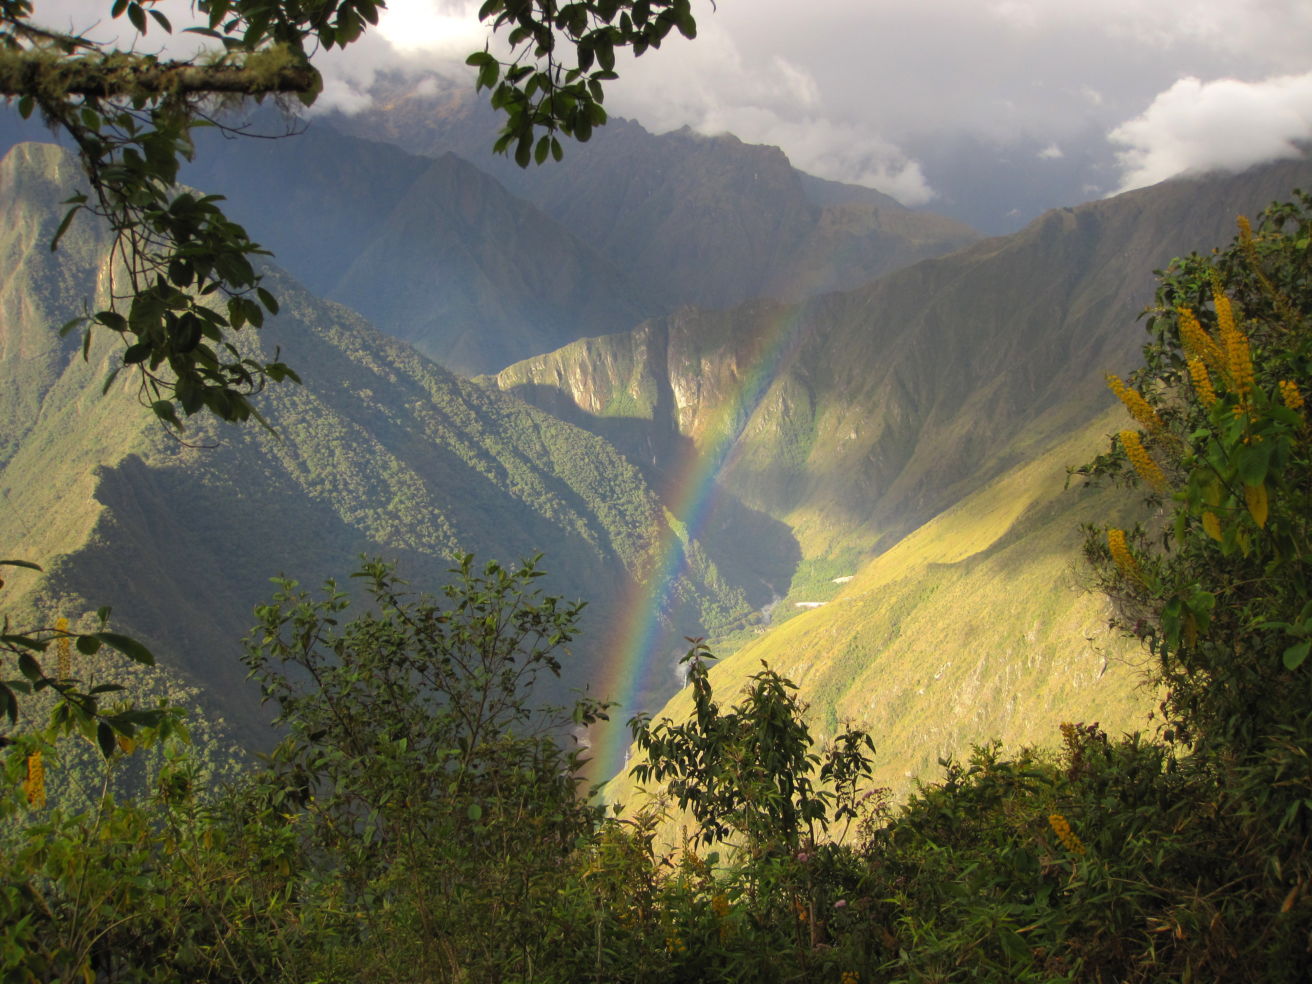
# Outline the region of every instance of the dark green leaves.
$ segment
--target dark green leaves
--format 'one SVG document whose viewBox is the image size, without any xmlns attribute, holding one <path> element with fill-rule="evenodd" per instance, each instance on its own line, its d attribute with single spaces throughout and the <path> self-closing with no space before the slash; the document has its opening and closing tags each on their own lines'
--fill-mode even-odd
<svg viewBox="0 0 1312 984">
<path fill-rule="evenodd" d="M 96 742 L 106 758 L 114 751 L 118 737 L 131 738 L 140 727 L 156 728 L 164 726 L 176 718 L 176 710 L 169 708 L 144 710 L 130 708 L 102 709 L 100 702 L 101 697 L 122 691 L 122 686 L 104 682 L 84 691 L 78 680 L 50 676 L 40 658 L 49 659 L 52 641 L 70 642 L 83 655 L 94 656 L 106 645 L 141 665 L 154 665 L 154 657 L 146 646 L 131 637 L 104 628 L 110 612 L 106 607 L 98 612 L 100 627 L 90 632 L 71 632 L 59 627 L 34 629 L 21 632 L 10 631 L 7 618 L 0 636 L 0 667 L 7 658 L 12 660 L 23 679 L 0 680 L 0 714 L 12 724 L 18 721 L 20 708 L 19 695 L 48 691 L 58 694 L 48 722 L 56 734 L 75 731 Z M 0 565 L 40 569 L 25 561 L 0 561 Z M 0 748 L 10 744 L 10 739 L 0 730 Z"/>
<path fill-rule="evenodd" d="M 793 683 L 765 666 L 751 680 L 738 706 L 726 712 L 715 702 L 709 680 L 709 661 L 715 657 L 696 640 L 683 660 L 695 705 L 691 719 L 679 725 L 666 718 L 655 724 L 641 714 L 630 721 L 630 729 L 643 758 L 631 771 L 638 784 L 651 780 L 664 784 L 679 808 L 690 812 L 699 825 L 694 839 L 709 845 L 738 834 L 752 851 L 797 849 L 804 836 L 812 840 L 833 820 L 854 817 L 857 784 L 870 775 L 874 745 L 864 731 L 847 730 L 824 757 L 812 752 L 813 740 Z"/>
<path fill-rule="evenodd" d="M 145 665 L 154 665 L 155 661 L 153 654 L 146 647 L 136 640 L 122 634 L 105 631 L 90 633 L 89 637 L 94 639 L 115 649 L 135 662 Z"/>
<path fill-rule="evenodd" d="M 477 69 L 477 87 L 491 90 L 491 106 L 505 114 L 506 122 L 493 148 L 500 153 L 512 151 L 520 167 L 562 157 L 564 151 L 555 135 L 560 133 L 586 143 L 595 127 L 605 123 L 604 83 L 615 79 L 616 49 L 629 47 L 636 56 L 658 46 L 673 28 L 690 39 L 697 34 L 690 0 L 582 0 L 561 4 L 548 0 L 523 0 L 513 3 L 489 0 L 480 8 L 480 20 L 491 21 L 494 30 L 505 29 L 513 54 L 503 62 L 486 50 L 470 55 L 466 63 Z M 573 64 L 562 52 L 562 40 L 573 48 Z"/>
</svg>

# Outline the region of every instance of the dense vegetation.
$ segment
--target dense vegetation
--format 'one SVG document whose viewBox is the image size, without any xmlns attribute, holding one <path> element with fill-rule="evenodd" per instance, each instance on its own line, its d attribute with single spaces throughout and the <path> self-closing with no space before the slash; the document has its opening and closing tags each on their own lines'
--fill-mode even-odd
<svg viewBox="0 0 1312 984">
<path fill-rule="evenodd" d="M 1307 576 L 1312 457 L 1304 397 L 1312 383 L 1312 197 L 1273 210 L 1224 252 L 1180 260 L 1163 274 L 1142 370 L 1111 385 L 1137 420 L 1084 475 L 1144 492 L 1138 527 L 1090 530 L 1085 550 L 1125 629 L 1144 641 L 1165 694 L 1158 734 L 1111 737 L 1092 722 L 1063 725 L 1054 751 L 978 747 L 898 806 L 864 784 L 874 745 L 857 730 L 818 750 L 791 684 L 765 667 L 728 709 L 716 702 L 700 645 L 687 658 L 696 711 L 688 721 L 632 721 L 643 772 L 669 792 L 615 817 L 591 803 L 579 778 L 583 754 L 568 735 L 606 712 L 596 701 L 539 712 L 529 701 L 534 677 L 556 672 L 579 609 L 537 592 L 535 563 L 513 570 L 461 560 L 440 600 L 412 597 L 380 563 L 360 570 L 372 602 L 350 620 L 348 597 L 333 587 L 317 599 L 284 582 L 247 641 L 247 665 L 277 706 L 287 736 L 272 755 L 218 784 L 212 748 L 182 743 L 174 717 L 120 718 L 108 733 L 58 700 L 49 726 L 8 734 L 0 834 L 0 976 L 7 980 L 414 981 L 1068 981 L 1303 980 L 1312 954 L 1311 608 Z M 100 742 L 105 782 L 89 806 L 65 794 L 74 771 L 68 743 L 80 730 Z M 53 629 L 43 665 L 23 667 L 50 692 L 71 681 Z M 163 764 L 116 792 L 114 782 L 152 743 Z M 656 834 L 667 809 L 686 822 L 681 842 L 667 852 Z"/>
</svg>

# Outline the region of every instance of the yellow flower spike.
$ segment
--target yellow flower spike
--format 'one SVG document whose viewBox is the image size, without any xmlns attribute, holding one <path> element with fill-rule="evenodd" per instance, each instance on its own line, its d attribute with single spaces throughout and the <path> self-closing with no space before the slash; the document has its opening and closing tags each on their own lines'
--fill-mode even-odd
<svg viewBox="0 0 1312 984">
<path fill-rule="evenodd" d="M 71 657 L 71 647 L 69 637 L 65 635 L 56 639 L 56 676 L 59 681 L 68 680 L 72 678 Z M 69 624 L 66 618 L 61 617 L 56 622 L 56 630 L 61 633 L 67 633 Z"/>
<path fill-rule="evenodd" d="M 1169 486 L 1165 474 L 1143 445 L 1139 434 L 1134 431 L 1126 430 L 1120 432 L 1119 437 L 1126 454 L 1136 472 L 1146 483 L 1159 492 L 1165 492 Z"/>
<path fill-rule="evenodd" d="M 1187 361 L 1190 376 L 1199 399 L 1208 410 L 1217 402 L 1218 398 L 1204 362 L 1200 356 L 1191 356 Z"/>
<path fill-rule="evenodd" d="M 1048 817 L 1050 826 L 1061 842 L 1067 849 L 1076 854 L 1085 854 L 1087 849 L 1078 837 L 1072 830 L 1070 824 L 1064 816 L 1058 813 L 1054 813 Z"/>
<path fill-rule="evenodd" d="M 1266 485 L 1262 483 L 1258 485 L 1245 485 L 1245 501 L 1250 514 L 1259 528 L 1264 528 L 1267 522 L 1269 505 Z"/>
<path fill-rule="evenodd" d="M 1216 513 L 1209 510 L 1204 512 L 1202 518 L 1202 525 L 1205 532 L 1213 539 L 1219 542 L 1223 540 L 1223 535 L 1219 518 Z"/>
<path fill-rule="evenodd" d="M 1304 408 L 1304 399 L 1296 383 L 1291 380 L 1281 380 L 1278 385 L 1282 402 L 1289 409 L 1299 411 Z"/>
<path fill-rule="evenodd" d="M 24 785 L 24 792 L 29 805 L 38 809 L 44 807 L 46 802 L 45 771 L 40 750 L 29 753 L 26 764 L 27 773 Z"/>
<path fill-rule="evenodd" d="M 1236 223 L 1239 230 L 1239 235 L 1241 243 L 1246 249 L 1252 246 L 1253 239 L 1251 223 L 1247 216 L 1241 214 L 1236 217 Z"/>
<path fill-rule="evenodd" d="M 1128 546 L 1126 534 L 1124 530 L 1117 528 L 1107 530 L 1108 545 L 1114 564 L 1126 575 L 1138 581 L 1143 581 L 1143 575 Z M 1065 736 L 1065 727 L 1062 732 Z"/>
<path fill-rule="evenodd" d="M 1228 368 L 1222 348 L 1202 326 L 1195 314 L 1189 308 L 1177 308 L 1181 341 L 1187 355 L 1193 355 L 1202 359 L 1213 371 L 1224 374 Z"/>
<path fill-rule="evenodd" d="M 727 898 L 724 894 L 720 893 L 715 895 L 711 901 L 711 907 L 717 918 L 722 919 L 728 915 L 732 908 Z"/>
<path fill-rule="evenodd" d="M 1158 433 L 1164 430 L 1164 425 L 1161 419 L 1140 393 L 1127 387 L 1117 375 L 1107 374 L 1106 379 L 1109 387 L 1136 420 L 1143 426 L 1154 433 Z"/>
<path fill-rule="evenodd" d="M 1254 376 L 1249 341 L 1245 333 L 1236 325 L 1230 300 L 1220 289 L 1218 283 L 1213 283 L 1213 298 L 1217 314 L 1220 343 L 1225 353 L 1226 365 L 1234 388 L 1241 401 L 1246 401 L 1254 383 Z"/>
</svg>

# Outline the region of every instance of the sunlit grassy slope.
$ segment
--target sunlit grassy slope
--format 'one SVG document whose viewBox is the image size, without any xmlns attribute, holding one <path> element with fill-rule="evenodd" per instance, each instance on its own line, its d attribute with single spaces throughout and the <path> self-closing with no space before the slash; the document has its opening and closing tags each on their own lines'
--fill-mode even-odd
<svg viewBox="0 0 1312 984">
<path fill-rule="evenodd" d="M 847 721 L 870 730 L 877 744 L 877 782 L 904 792 L 914 778 L 935 776 L 939 756 L 968 754 L 971 744 L 997 738 L 1008 745 L 1053 744 L 1061 721 L 1098 722 L 1111 733 L 1146 728 L 1154 697 L 1139 686 L 1142 654 L 1108 630 L 1106 601 L 1080 588 L 1079 522 L 1117 517 L 1118 492 L 1065 487 L 1067 467 L 1091 458 L 1123 417 L 1113 410 L 1035 458 L 1007 472 L 919 528 L 857 571 L 824 606 L 804 611 L 743 646 L 714 667 L 710 676 L 724 704 L 764 662 L 795 681 L 811 708 L 811 724 L 823 738 Z M 657 715 L 678 718 L 690 712 L 690 697 L 684 690 Z M 635 800 L 626 777 L 613 782 L 609 797 L 624 802 Z"/>
</svg>

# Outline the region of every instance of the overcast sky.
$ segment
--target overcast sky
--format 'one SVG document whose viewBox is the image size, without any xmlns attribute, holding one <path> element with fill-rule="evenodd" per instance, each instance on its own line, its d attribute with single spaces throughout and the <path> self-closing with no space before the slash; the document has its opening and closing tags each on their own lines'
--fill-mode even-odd
<svg viewBox="0 0 1312 984">
<path fill-rule="evenodd" d="M 745 140 L 780 145 L 796 165 L 821 176 L 875 186 L 912 205 L 952 205 L 952 199 L 989 190 L 1081 200 L 1152 183 L 1189 169 L 1236 168 L 1293 152 L 1293 141 L 1312 139 L 1312 3 L 1307 0 L 798 0 L 720 0 L 717 7 L 694 0 L 700 35 L 694 42 L 678 38 L 625 67 L 607 99 L 610 110 L 659 131 L 686 125 L 707 133 L 732 132 Z M 473 3 L 462 0 L 391 0 L 379 37 L 411 55 L 455 61 L 481 40 Z M 383 45 L 356 54 L 361 67 L 378 65 Z"/>
<path fill-rule="evenodd" d="M 806 0 L 698 0 L 693 0 L 701 34 L 694 42 L 672 37 L 660 50 L 620 66 L 622 79 L 609 90 L 607 107 L 658 132 L 687 125 L 706 133 L 732 132 L 747 141 L 780 145 L 796 166 L 822 176 L 877 187 L 910 204 L 959 215 L 996 231 L 1019 224 L 1040 210 L 1146 185 L 1190 169 L 1236 168 L 1294 152 L 1293 141 L 1312 139 L 1312 0 Z M 482 46 L 486 32 L 476 23 L 477 0 L 390 0 L 379 30 L 345 52 L 319 61 L 328 81 L 324 103 L 366 112 L 368 83 L 379 69 L 421 65 L 461 78 L 465 54 Z M 38 12 L 85 12 L 90 0 L 37 0 Z"/>
</svg>

